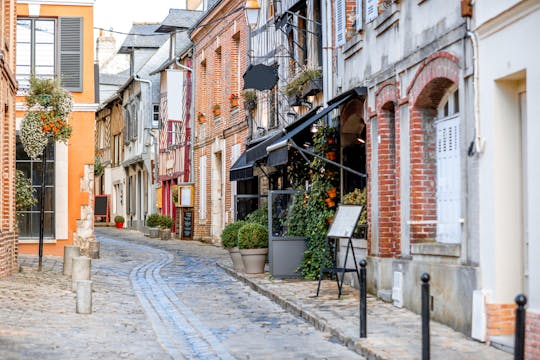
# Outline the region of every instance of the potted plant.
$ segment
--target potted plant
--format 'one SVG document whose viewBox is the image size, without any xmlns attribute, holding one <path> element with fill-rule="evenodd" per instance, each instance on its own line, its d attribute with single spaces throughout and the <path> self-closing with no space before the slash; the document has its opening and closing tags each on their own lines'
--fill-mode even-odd
<svg viewBox="0 0 540 360">
<path fill-rule="evenodd" d="M 289 97 L 289 103 L 293 102 L 298 103 L 299 99 L 304 98 L 308 96 L 314 95 L 321 91 L 322 87 L 322 73 L 320 69 L 309 69 L 309 68 L 300 72 L 298 75 L 291 79 L 283 89 L 284 93 Z M 290 104 L 291 106 L 295 105 Z"/>
<path fill-rule="evenodd" d="M 171 216 L 165 215 L 161 215 L 160 220 L 160 236 L 161 240 L 170 240 L 171 238 L 171 229 L 173 226 L 174 222 Z"/>
<path fill-rule="evenodd" d="M 216 117 L 220 116 L 221 114 L 221 108 L 219 104 L 215 104 L 213 107 L 213 112 Z"/>
<path fill-rule="evenodd" d="M 116 225 L 116 228 L 120 229 L 123 228 L 125 220 L 123 216 L 120 215 L 116 215 L 118 216 L 115 216 L 114 221 Z"/>
<path fill-rule="evenodd" d="M 245 90 L 241 92 L 244 104 L 244 108 L 247 110 L 252 110 L 256 108 L 257 104 L 257 92 L 254 90 L 248 89 L 250 90 Z"/>
<path fill-rule="evenodd" d="M 238 230 L 238 245 L 246 273 L 263 273 L 267 255 L 268 253 L 268 230 L 262 225 L 255 223 L 247 223 Z"/>
<path fill-rule="evenodd" d="M 206 121 L 206 117 L 204 113 L 200 112 L 199 111 L 197 116 L 199 123 L 205 123 Z"/>
<path fill-rule="evenodd" d="M 243 221 L 237 221 L 227 225 L 224 229 L 221 235 L 222 245 L 223 243 L 224 248 L 228 250 L 230 254 L 234 269 L 239 272 L 245 272 L 244 266 L 242 260 L 239 250 L 238 245 L 238 232 L 240 228 L 244 226 L 247 223 Z"/>
<path fill-rule="evenodd" d="M 146 219 L 146 226 L 148 227 L 148 231 L 149 237 L 154 238 L 158 238 L 160 235 L 159 230 L 161 215 L 157 214 L 153 213 L 155 214 L 150 214 Z"/>
<path fill-rule="evenodd" d="M 237 93 L 231 93 L 229 96 L 229 100 L 232 108 L 238 107 L 239 103 L 239 97 Z"/>
</svg>

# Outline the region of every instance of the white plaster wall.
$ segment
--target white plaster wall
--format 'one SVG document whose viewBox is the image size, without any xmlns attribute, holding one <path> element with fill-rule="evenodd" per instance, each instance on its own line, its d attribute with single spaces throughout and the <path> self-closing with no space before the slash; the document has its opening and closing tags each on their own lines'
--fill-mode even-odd
<svg viewBox="0 0 540 360">
<path fill-rule="evenodd" d="M 121 203 L 116 199 L 121 195 L 111 190 L 111 203 L 116 205 L 111 205 L 112 212 L 111 215 L 122 215 L 127 220 L 126 207 L 126 188 L 125 171 L 123 167 L 112 167 L 111 172 L 110 179 L 111 187 L 114 187 L 114 185 L 119 184 L 123 190 L 123 198 Z M 115 204 L 120 204 L 119 207 Z"/>
<path fill-rule="evenodd" d="M 537 140 L 540 135 L 540 124 L 538 120 L 540 109 L 540 65 L 537 60 L 540 56 L 540 47 L 530 45 L 533 34 L 538 34 L 540 29 L 540 3 L 529 1 L 530 6 L 522 12 L 514 11 L 510 14 L 503 14 L 500 18 L 481 25 L 476 31 L 479 35 L 480 99 L 480 132 L 485 141 L 485 151 L 480 157 L 480 251 L 482 278 L 481 288 L 493 291 L 492 302 L 512 302 L 517 292 L 521 291 L 517 272 L 521 271 L 522 250 L 518 244 L 508 243 L 516 240 L 509 237 L 521 219 L 513 218 L 519 215 L 518 203 L 508 195 L 509 191 L 515 193 L 517 189 L 509 189 L 509 186 L 520 186 L 516 181 L 516 175 L 508 172 L 512 153 L 518 150 L 508 148 L 507 144 L 512 136 L 517 137 L 516 129 L 509 121 L 516 121 L 517 93 L 521 85 L 516 81 L 520 76 L 526 75 L 527 107 L 528 118 L 523 141 L 527 144 L 526 181 L 529 185 L 524 195 L 524 203 L 523 207 L 528 215 L 528 224 L 530 277 L 529 282 L 530 289 L 529 298 L 530 309 L 540 309 L 540 263 L 534 260 L 534 254 L 540 254 L 540 224 L 534 219 L 540 219 L 540 188 L 534 185 L 540 183 L 540 160 L 534 154 L 540 154 L 540 144 Z M 486 12 L 477 14 L 480 19 L 493 17 L 493 7 L 501 9 L 503 4 L 515 2 L 501 1 L 496 6 L 490 2 L 481 7 Z"/>
</svg>

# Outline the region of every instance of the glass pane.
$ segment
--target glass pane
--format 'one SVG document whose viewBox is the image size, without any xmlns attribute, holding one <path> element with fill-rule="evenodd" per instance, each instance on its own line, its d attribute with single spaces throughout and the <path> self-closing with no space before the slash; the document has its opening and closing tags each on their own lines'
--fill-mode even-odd
<svg viewBox="0 0 540 360">
<path fill-rule="evenodd" d="M 29 43 L 31 40 L 31 20 L 17 20 L 17 42 L 25 42 Z M 17 52 L 19 51 L 17 46 Z"/>
<path fill-rule="evenodd" d="M 16 54 L 16 59 L 17 69 L 23 69 L 22 65 L 25 65 L 29 67 L 31 63 L 31 47 L 30 43 L 17 43 Z M 31 72 L 28 69 L 27 73 Z"/>
<path fill-rule="evenodd" d="M 35 75 L 38 76 L 49 78 L 52 78 L 54 75 L 54 66 L 36 66 L 35 69 Z"/>
<path fill-rule="evenodd" d="M 41 166 L 41 162 L 33 162 L 32 165 L 33 172 L 32 175 L 32 182 L 34 186 L 41 186 L 42 180 Z M 47 162 L 46 168 L 45 181 L 46 186 L 54 186 L 54 163 Z"/>
<path fill-rule="evenodd" d="M 33 213 L 32 215 L 31 226 L 30 237 L 35 238 L 39 238 L 39 232 L 40 218 L 40 214 L 38 213 Z"/>
<path fill-rule="evenodd" d="M 20 170 L 24 173 L 27 178 L 30 178 L 31 176 L 31 163 L 27 162 L 17 162 L 16 166 L 17 170 Z"/>
<path fill-rule="evenodd" d="M 36 44 L 39 43 L 54 43 L 55 32 L 54 25 L 54 20 L 36 20 L 35 25 L 35 40 Z"/>
<path fill-rule="evenodd" d="M 54 213 L 45 213 L 44 216 L 44 237 L 49 238 L 54 238 Z"/>
<path fill-rule="evenodd" d="M 50 187 L 46 187 L 45 192 L 45 211 L 53 211 L 54 209 L 54 188 Z M 40 211 L 41 207 L 41 187 L 33 187 L 36 189 L 35 193 L 38 201 L 36 206 L 31 209 L 34 211 Z"/>
<path fill-rule="evenodd" d="M 459 90 L 456 90 L 454 94 L 454 113 L 459 113 Z"/>
<path fill-rule="evenodd" d="M 36 66 L 47 66 L 54 67 L 55 58 L 54 53 L 54 44 L 36 44 L 35 49 L 36 47 L 35 62 Z"/>
<path fill-rule="evenodd" d="M 47 150 L 46 157 L 47 161 L 53 161 L 54 159 L 54 154 L 55 146 L 53 142 L 49 142 L 49 143 L 47 146 Z M 50 164 L 47 165 L 50 166 L 53 168 L 54 168 L 54 163 Z"/>
<path fill-rule="evenodd" d="M 28 160 L 30 159 L 24 150 L 24 148 L 21 142 L 20 141 L 18 136 L 17 135 L 16 146 L 16 159 L 19 160 Z"/>
<path fill-rule="evenodd" d="M 18 221 L 19 231 L 19 235 L 21 238 L 30 237 L 30 231 L 31 227 L 30 226 L 31 222 L 32 214 L 28 213 L 24 213 L 24 215 L 20 217 L 19 217 Z"/>
</svg>

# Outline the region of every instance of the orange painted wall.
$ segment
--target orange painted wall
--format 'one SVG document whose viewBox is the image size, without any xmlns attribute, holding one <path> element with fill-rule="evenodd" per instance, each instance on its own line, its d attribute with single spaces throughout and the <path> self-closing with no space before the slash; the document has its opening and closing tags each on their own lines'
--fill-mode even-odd
<svg viewBox="0 0 540 360">
<path fill-rule="evenodd" d="M 68 144 L 68 239 L 57 239 L 56 244 L 44 244 L 44 254 L 62 256 L 64 246 L 73 244 L 73 234 L 76 230 L 76 223 L 81 215 L 81 206 L 88 204 L 89 193 L 80 192 L 80 182 L 84 172 L 84 165 L 94 163 L 94 127 L 95 111 L 75 111 L 70 114 L 69 122 L 74 130 Z M 83 92 L 72 92 L 76 109 L 78 105 L 94 104 L 94 64 L 93 25 L 93 6 L 57 5 L 41 5 L 40 17 L 47 17 L 56 18 L 62 16 L 70 16 L 83 17 Z M 38 244 L 19 244 L 19 253 L 38 254 Z M 28 6 L 24 4 L 17 4 L 17 13 L 19 17 L 28 17 Z M 17 118 L 21 118 L 25 115 L 23 111 L 17 111 Z M 17 97 L 17 103 L 24 103 L 24 97 Z"/>
</svg>

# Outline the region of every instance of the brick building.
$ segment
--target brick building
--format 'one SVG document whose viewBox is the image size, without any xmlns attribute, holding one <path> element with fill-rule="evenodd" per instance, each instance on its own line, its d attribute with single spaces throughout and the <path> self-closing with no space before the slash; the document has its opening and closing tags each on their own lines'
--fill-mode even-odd
<svg viewBox="0 0 540 360">
<path fill-rule="evenodd" d="M 371 292 L 402 306 L 420 311 L 419 275 L 424 271 L 432 276 L 433 318 L 467 334 L 471 334 L 474 292 L 478 287 L 479 279 L 478 207 L 477 158 L 466 155 L 474 136 L 471 40 L 468 36 L 468 18 L 462 14 L 459 2 L 429 1 L 422 2 L 338 0 L 330 13 L 334 19 L 329 19 L 334 27 L 332 39 L 322 39 L 332 45 L 325 67 L 325 82 L 329 80 L 330 98 L 343 96 L 354 89 L 364 88 L 364 98 L 355 95 L 341 105 L 339 117 L 343 164 L 355 157 L 361 158 L 367 173 L 369 234 L 364 252 L 368 261 L 368 286 Z M 339 74 L 331 79 L 326 78 L 328 73 Z"/>
<path fill-rule="evenodd" d="M 225 225 L 233 220 L 235 186 L 229 179 L 229 169 L 245 148 L 247 133 L 246 113 L 240 101 L 239 105 L 234 99 L 243 87 L 242 75 L 246 67 L 247 26 L 243 11 L 237 10 L 244 5 L 243 1 L 234 0 L 212 4 L 190 33 L 194 48 L 195 88 L 195 103 L 194 152 L 195 210 L 194 219 L 194 238 L 218 243 L 221 232 Z"/>
<path fill-rule="evenodd" d="M 14 0 L 7 0 L 2 2 L 0 12 L 0 108 L 2 123 L 0 127 L 0 171 L 2 175 L 0 179 L 0 278 L 11 275 L 17 268 L 17 225 L 15 211 L 15 100 L 17 88 L 15 77 L 16 60 L 15 55 L 16 21 L 16 6 Z"/>
</svg>

